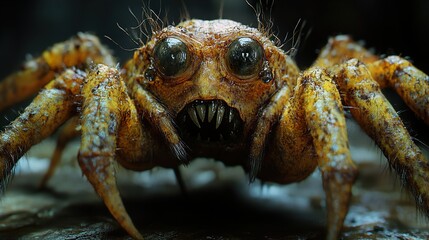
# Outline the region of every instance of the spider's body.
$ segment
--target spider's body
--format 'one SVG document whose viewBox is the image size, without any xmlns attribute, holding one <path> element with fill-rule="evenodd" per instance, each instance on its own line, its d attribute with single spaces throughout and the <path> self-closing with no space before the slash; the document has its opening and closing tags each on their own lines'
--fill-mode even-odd
<svg viewBox="0 0 429 240">
<path fill-rule="evenodd" d="M 398 174 L 414 195 L 420 208 L 429 214 L 429 164 L 411 138 L 397 114 L 380 91 L 380 87 L 394 87 L 419 117 L 429 124 L 429 77 L 414 67 L 407 61 L 396 56 L 380 59 L 344 35 L 332 38 L 312 67 L 301 72 L 291 58 L 259 31 L 228 20 L 201 21 L 191 20 L 155 32 L 150 40 L 135 52 L 134 57 L 119 70 L 113 67 L 115 63 L 110 54 L 93 35 L 81 34 L 44 52 L 41 57 L 27 63 L 22 70 L 9 76 L 0 86 L 1 109 L 12 104 L 45 87 L 23 113 L 0 136 L 0 181 L 5 182 L 17 160 L 32 146 L 48 136 L 68 120 L 59 138 L 50 169 L 44 181 L 51 175 L 62 149 L 69 139 L 80 134 L 81 140 L 78 161 L 83 172 L 119 223 L 132 237 L 141 238 L 124 208 L 116 186 L 114 164 L 118 162 L 127 169 L 146 170 L 158 166 L 175 168 L 179 165 L 198 156 L 213 157 L 231 165 L 241 165 L 249 172 L 251 179 L 255 178 L 282 183 L 296 182 L 305 178 L 318 166 L 322 173 L 328 212 L 328 238 L 332 239 L 338 236 L 347 212 L 351 188 L 357 173 L 349 152 L 343 105 L 349 106 L 352 115 L 381 148 Z"/>
</svg>

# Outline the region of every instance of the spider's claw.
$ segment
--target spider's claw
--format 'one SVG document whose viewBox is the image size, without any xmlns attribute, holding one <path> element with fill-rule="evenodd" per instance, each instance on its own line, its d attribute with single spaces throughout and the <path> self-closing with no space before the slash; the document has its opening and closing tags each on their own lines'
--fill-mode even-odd
<svg viewBox="0 0 429 240">
<path fill-rule="evenodd" d="M 78 157 L 79 164 L 84 174 L 102 199 L 112 215 L 126 232 L 136 239 L 143 239 L 142 235 L 139 232 L 134 225 L 124 206 L 117 187 L 113 161 L 110 156 L 86 156 L 80 152 Z"/>
<path fill-rule="evenodd" d="M 116 153 L 117 141 L 116 141 L 122 119 L 121 114 L 124 110 L 125 104 L 118 108 L 118 103 L 126 102 L 126 95 L 120 94 L 125 92 L 125 86 L 121 83 L 119 73 L 116 69 L 101 65 L 97 65 L 95 69 L 88 74 L 87 81 L 81 90 L 84 97 L 82 106 L 81 131 L 82 138 L 78 158 L 78 162 L 83 173 L 99 195 L 103 200 L 110 212 L 117 221 L 133 238 L 142 239 L 141 235 L 135 227 L 124 206 L 118 191 L 116 181 L 116 174 L 114 166 Z"/>
<path fill-rule="evenodd" d="M 180 162 L 187 164 L 189 162 L 188 155 L 186 150 L 186 146 L 183 141 L 180 141 L 180 142 L 176 144 L 172 144 L 170 147 L 170 148 L 172 152 Z"/>
<path fill-rule="evenodd" d="M 143 111 L 145 116 L 147 116 L 147 120 L 152 123 L 153 126 L 157 126 L 157 129 L 159 133 L 164 139 L 167 144 L 170 148 L 173 155 L 182 162 L 186 162 L 188 158 L 186 151 L 186 147 L 184 143 L 181 139 L 179 135 L 175 126 L 175 123 L 172 119 L 169 113 L 165 107 L 161 104 L 149 93 L 143 89 L 141 85 L 135 84 L 133 87 L 133 96 L 136 100 L 136 107 L 142 111 Z M 194 108 L 192 112 L 188 112 L 191 119 L 197 125 L 198 121 L 198 117 Z"/>
<path fill-rule="evenodd" d="M 311 68 L 303 74 L 302 92 L 303 106 L 305 110 L 304 114 L 318 159 L 318 166 L 322 173 L 323 184 L 326 195 L 326 199 L 328 227 L 327 239 L 338 239 L 349 205 L 351 193 L 351 189 L 357 175 L 357 170 L 355 165 L 352 160 L 348 145 L 346 124 L 342 109 L 340 94 L 336 89 L 333 81 L 321 68 Z M 328 122 L 327 119 L 336 119 Z"/>
<path fill-rule="evenodd" d="M 337 239 L 340 234 L 343 223 L 346 215 L 348 211 L 351 194 L 351 189 L 357 175 L 357 170 L 353 166 L 339 170 L 337 169 L 324 169 L 324 172 L 322 173 L 324 190 L 325 190 L 328 216 L 327 217 L 327 224 L 328 228 L 327 230 L 326 239 Z"/>
<path fill-rule="evenodd" d="M 249 182 L 254 182 L 260 170 L 262 163 L 263 154 L 261 151 L 260 155 L 256 156 L 251 156 L 249 160 L 250 164 L 249 177 Z"/>
<path fill-rule="evenodd" d="M 288 97 L 289 91 L 287 87 L 284 87 L 277 92 L 272 98 L 277 100 L 272 102 L 259 113 L 259 118 L 253 134 L 250 147 L 250 160 L 249 158 L 250 168 L 249 173 L 250 181 L 253 182 L 258 174 L 261 168 L 262 161 L 264 157 L 265 149 L 268 138 L 271 130 L 273 126 L 278 120 L 283 111 L 284 107 L 289 99 Z"/>
</svg>

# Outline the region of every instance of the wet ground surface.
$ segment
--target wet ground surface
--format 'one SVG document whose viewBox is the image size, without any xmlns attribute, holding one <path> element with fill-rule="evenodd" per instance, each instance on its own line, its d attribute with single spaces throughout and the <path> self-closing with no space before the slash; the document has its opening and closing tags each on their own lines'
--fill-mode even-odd
<svg viewBox="0 0 429 240">
<path fill-rule="evenodd" d="M 182 170 L 184 180 L 188 189 L 188 195 L 182 194 L 176 182 L 173 171 L 164 169 L 141 173 L 119 170 L 119 186 L 125 205 L 133 220 L 146 239 L 323 239 L 325 228 L 324 194 L 318 171 L 303 182 L 286 186 L 257 182 L 250 184 L 241 168 L 226 168 L 221 163 L 201 158 Z M 6 193 L 0 201 L 0 239 L 131 239 L 120 228 L 77 168 L 75 157 L 77 146 L 69 148 L 62 165 L 51 180 L 47 189 L 41 190 L 37 188 L 48 162 L 47 158 L 54 142 L 46 141 L 31 151 L 27 156 L 27 160 L 22 160 L 19 168 Z M 425 217 L 418 213 L 412 200 L 400 186 L 399 182 L 390 173 L 385 162 L 377 151 L 373 143 L 363 146 L 354 146 L 352 150 L 355 161 L 359 163 L 360 175 L 353 189 L 353 198 L 342 236 L 343 239 L 429 239 L 429 224 Z"/>
</svg>

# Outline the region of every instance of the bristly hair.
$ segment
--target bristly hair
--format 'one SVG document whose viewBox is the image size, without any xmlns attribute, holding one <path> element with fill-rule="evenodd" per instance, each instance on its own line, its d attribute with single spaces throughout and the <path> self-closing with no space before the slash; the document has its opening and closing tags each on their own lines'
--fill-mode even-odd
<svg viewBox="0 0 429 240">
<path fill-rule="evenodd" d="M 191 18 L 190 14 L 186 5 L 184 1 L 185 0 L 180 0 L 181 4 L 180 16 L 180 20 L 181 22 L 183 21 L 190 20 Z"/>
<path fill-rule="evenodd" d="M 139 37 L 140 41 L 143 43 L 147 42 L 155 32 L 162 30 L 168 24 L 167 17 L 167 13 L 162 13 L 161 0 L 160 2 L 159 11 L 156 13 L 151 7 L 151 0 L 148 1 L 147 5 L 142 1 L 142 5 L 141 20 L 136 18 L 138 25 L 133 28 L 138 29 Z M 161 19 L 162 14 L 165 16 Z"/>
<path fill-rule="evenodd" d="M 278 36 L 278 30 L 274 33 L 274 22 L 272 18 L 272 11 L 274 7 L 274 0 L 265 0 L 265 4 L 260 0 L 254 6 L 247 0 L 245 0 L 248 5 L 253 9 L 257 19 L 257 28 L 260 32 L 274 43 L 277 47 L 282 48 L 287 47 L 286 54 L 293 58 L 295 57 L 301 44 L 305 41 L 311 32 L 311 29 L 305 30 L 306 22 L 299 19 L 290 37 L 287 33 L 282 41 Z M 151 0 L 146 1 L 142 0 L 142 10 L 139 18 L 130 8 L 128 10 L 136 22 L 137 25 L 126 28 L 117 23 L 118 28 L 126 34 L 135 46 L 134 48 L 125 48 L 108 36 L 105 36 L 120 48 L 127 51 L 135 51 L 151 39 L 152 35 L 170 24 L 168 20 L 168 16 L 167 11 L 162 11 L 161 0 L 159 4 L 159 11 L 155 12 L 151 7 Z M 181 5 L 180 10 L 180 21 L 190 20 L 190 15 L 185 3 L 184 0 L 180 0 Z M 220 5 L 219 18 L 222 18 L 223 6 L 223 0 Z"/>
<path fill-rule="evenodd" d="M 104 36 L 115 44 L 122 49 L 128 51 L 134 51 L 139 48 L 151 39 L 152 35 L 157 32 L 161 30 L 168 25 L 167 14 L 162 12 L 161 1 L 159 4 L 159 11 L 155 12 L 151 7 L 151 2 L 150 0 L 146 3 L 142 0 L 141 16 L 137 16 L 130 8 L 128 8 L 129 12 L 136 22 L 136 25 L 130 27 L 124 28 L 118 22 L 117 24 L 118 28 L 126 34 L 134 45 L 137 45 L 133 48 L 126 48 L 122 46 L 110 37 L 108 36 Z M 162 14 L 164 16 L 161 18 Z"/>
<path fill-rule="evenodd" d="M 301 44 L 305 41 L 311 32 L 311 29 L 307 30 L 305 29 L 306 25 L 306 22 L 299 19 L 290 37 L 287 33 L 283 40 L 283 42 L 278 36 L 278 29 L 275 33 L 274 29 L 275 25 L 272 16 L 272 11 L 274 7 L 274 0 L 265 0 L 265 5 L 261 0 L 253 6 L 248 0 L 245 1 L 253 10 L 256 16 L 258 24 L 257 29 L 264 35 L 274 43 L 277 47 L 282 48 L 287 47 L 286 54 L 293 58 L 295 57 Z"/>
<path fill-rule="evenodd" d="M 264 35 L 269 39 L 273 41 L 273 42 L 276 46 L 280 46 L 281 45 L 281 41 L 273 31 L 274 23 L 271 17 L 274 4 L 273 0 L 269 6 L 268 1 L 269 0 L 265 0 L 266 4 L 264 5 L 261 0 L 253 6 L 248 0 L 246 0 L 246 2 L 253 10 L 256 16 L 258 24 L 257 29 Z M 267 9 L 263 9 L 263 6 L 267 6 Z"/>
<path fill-rule="evenodd" d="M 306 22 L 299 19 L 294 29 L 290 38 L 288 38 L 288 33 L 286 36 L 284 41 L 280 47 L 284 47 L 286 45 L 290 45 L 289 49 L 286 52 L 286 54 L 293 58 L 297 55 L 298 51 L 299 48 L 302 43 L 304 43 L 309 36 L 311 32 L 311 28 L 305 31 Z"/>
<path fill-rule="evenodd" d="M 10 156 L 10 160 L 12 161 L 6 161 L 5 164 L 5 168 L 3 174 L 2 172 L 3 177 L 0 181 L 0 198 L 4 193 L 8 185 L 12 180 L 15 174 L 16 166 L 17 161 L 18 163 L 19 158 L 16 157 L 17 153 L 14 153 L 4 152 L 1 154 L 5 155 L 9 154 Z M 22 150 L 20 146 L 18 150 L 18 154 L 22 153 Z M 26 156 L 27 155 L 23 154 L 22 158 Z M 10 125 L 6 127 L 6 128 L 10 128 Z M 8 173 L 8 169 L 10 169 L 9 171 Z"/>
</svg>

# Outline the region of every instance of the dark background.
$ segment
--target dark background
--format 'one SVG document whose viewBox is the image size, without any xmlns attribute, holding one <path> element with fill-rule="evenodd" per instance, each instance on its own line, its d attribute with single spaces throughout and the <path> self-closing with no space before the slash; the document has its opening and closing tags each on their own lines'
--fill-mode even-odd
<svg viewBox="0 0 429 240">
<path fill-rule="evenodd" d="M 429 72 L 429 50 L 427 45 L 429 26 L 429 1 L 423 0 L 394 1 L 384 0 L 379 1 L 367 0 L 337 1 L 332 0 L 324 1 L 294 0 L 292 1 L 248 0 L 253 5 L 260 1 L 266 16 L 270 16 L 274 24 L 273 30 L 281 40 L 289 33 L 289 38 L 298 22 L 305 23 L 302 33 L 309 36 L 300 44 L 296 59 L 299 65 L 303 68 L 309 65 L 316 58 L 318 50 L 324 45 L 329 37 L 338 34 L 350 34 L 357 40 L 362 40 L 378 54 L 397 54 L 408 58 L 418 67 L 427 73 Z M 123 32 L 117 27 L 117 23 L 124 27 L 136 26 L 136 22 L 129 12 L 128 7 L 139 16 L 144 1 L 140 0 L 92 0 L 40 0 L 38 1 L 1 1 L 0 6 L 0 79 L 17 69 L 25 59 L 27 54 L 37 56 L 47 47 L 57 42 L 65 40 L 79 31 L 90 31 L 99 36 L 113 50 L 119 61 L 123 62 L 132 56 L 132 52 L 123 50 L 105 37 L 106 34 L 125 48 L 136 47 Z M 223 17 L 239 21 L 252 26 L 257 26 L 256 16 L 252 8 L 248 6 L 244 0 L 224 0 Z M 183 0 L 192 18 L 211 19 L 219 18 L 220 0 Z M 162 9 L 160 16 L 167 14 L 170 22 L 179 22 L 182 2 L 178 0 L 165 0 L 160 3 L 152 0 L 151 7 L 156 13 Z M 427 129 L 418 121 L 416 127 L 412 127 L 415 136 L 422 138 Z M 394 94 L 386 93 L 394 100 L 397 111 L 406 110 L 405 106 L 399 102 Z M 414 120 L 410 111 L 405 111 L 400 115 L 404 117 L 406 124 L 411 125 Z M 2 114 L 10 119 L 15 118 L 14 113 L 23 107 L 19 106 Z M 288 50 L 291 44 L 286 44 L 283 50 Z"/>
<path fill-rule="evenodd" d="M 297 60 L 302 67 L 308 66 L 315 57 L 317 52 L 325 43 L 328 37 L 338 34 L 350 34 L 357 40 L 364 40 L 367 46 L 375 49 L 378 54 L 397 54 L 409 57 L 420 68 L 428 73 L 429 67 L 427 33 L 429 29 L 429 2 L 424 0 L 393 1 L 383 0 L 379 1 L 367 0 L 341 1 L 315 1 L 303 0 L 284 1 L 260 0 L 267 16 L 271 11 L 271 18 L 274 23 L 274 32 L 283 40 L 288 32 L 290 37 L 298 21 L 306 22 L 304 33 L 311 31 L 305 42 L 301 44 Z M 37 1 L 2 1 L 1 5 L 0 25 L 1 67 L 0 73 L 2 77 L 18 67 L 27 54 L 37 55 L 47 47 L 54 43 L 68 38 L 79 31 L 90 31 L 100 36 L 108 35 L 125 47 L 134 47 L 127 37 L 115 24 L 119 23 L 122 27 L 130 27 L 135 25 L 135 21 L 129 12 L 128 7 L 139 16 L 143 0 L 124 0 L 120 1 L 106 0 L 95 0 L 91 1 L 81 0 L 39 0 Z M 257 25 L 254 11 L 248 6 L 244 0 L 224 0 L 224 6 L 223 17 L 239 21 L 253 26 Z M 221 1 L 217 0 L 183 0 L 192 18 L 213 19 L 218 18 Z M 158 1 L 152 1 L 151 8 L 158 12 L 161 4 L 163 17 L 166 12 L 171 22 L 179 20 L 181 4 L 180 0 L 163 0 L 160 5 Z M 122 60 L 132 55 L 119 48 L 109 40 L 104 38 L 103 42 L 111 47 Z M 248 0 L 252 5 L 256 5 L 257 0 Z M 285 46 L 286 51 L 290 46 Z"/>
<path fill-rule="evenodd" d="M 274 32 L 283 40 L 288 32 L 290 37 L 299 19 L 306 22 L 305 33 L 311 31 L 305 42 L 301 45 L 297 60 L 302 67 L 308 66 L 315 57 L 317 52 L 325 43 L 328 37 L 338 34 L 350 34 L 357 40 L 364 40 L 367 46 L 375 49 L 378 54 L 397 54 L 409 57 L 420 68 L 428 73 L 429 67 L 429 54 L 427 33 L 429 29 L 429 2 L 424 0 L 393 1 L 383 0 L 379 1 L 367 0 L 341 1 L 315 1 L 303 0 L 284 1 L 260 0 L 267 16 L 271 10 L 271 18 L 274 23 Z M 90 31 L 100 36 L 105 44 L 109 45 L 122 60 L 132 55 L 119 48 L 103 36 L 108 35 L 125 47 L 135 47 L 115 24 L 119 23 L 122 27 L 130 27 L 135 25 L 135 21 L 129 12 L 128 7 L 139 16 L 143 0 L 124 0 L 120 1 L 106 0 L 95 0 L 91 1 L 81 0 L 39 0 L 37 1 L 2 1 L 1 5 L 0 26 L 1 66 L 0 73 L 2 77 L 18 67 L 27 54 L 37 55 L 47 47 L 54 43 L 68 38 L 79 31 Z M 223 17 L 239 21 L 254 26 L 256 25 L 256 17 L 251 7 L 246 4 L 244 0 L 224 0 L 224 6 Z M 183 0 L 192 18 L 213 19 L 218 18 L 221 1 L 217 0 Z M 162 16 L 166 13 L 171 22 L 179 20 L 181 4 L 180 0 L 165 0 L 161 2 Z M 152 1 L 151 8 L 158 13 L 160 5 L 158 1 Z M 260 1 L 248 0 L 253 5 Z"/>
</svg>

